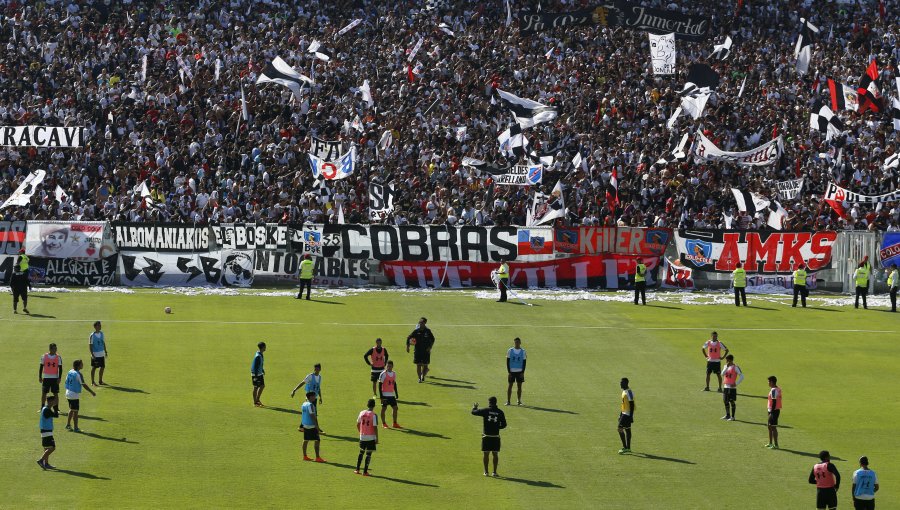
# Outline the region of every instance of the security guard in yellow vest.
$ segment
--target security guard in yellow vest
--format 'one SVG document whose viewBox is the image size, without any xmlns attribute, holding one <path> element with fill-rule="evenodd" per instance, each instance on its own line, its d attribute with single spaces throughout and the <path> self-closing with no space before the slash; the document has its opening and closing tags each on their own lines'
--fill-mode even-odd
<svg viewBox="0 0 900 510">
<path fill-rule="evenodd" d="M 638 306 L 639 295 L 643 305 L 646 305 L 646 277 L 647 267 L 642 261 L 638 260 L 636 265 L 634 295 L 634 304 Z"/>
<path fill-rule="evenodd" d="M 804 264 L 801 263 L 798 268 L 793 273 L 793 302 L 792 307 L 797 307 L 798 295 L 799 295 L 801 299 L 803 308 L 806 308 L 806 299 L 808 292 L 806 281 L 808 275 Z"/>
<path fill-rule="evenodd" d="M 888 277 L 887 282 L 889 289 L 892 312 L 897 312 L 896 306 L 898 289 L 900 289 L 900 270 L 899 272 L 895 263 L 890 266 L 890 273 Z"/>
<path fill-rule="evenodd" d="M 300 285 L 300 289 L 296 299 L 301 299 L 304 288 L 306 288 L 306 300 L 310 300 L 311 284 L 314 271 L 314 264 L 309 253 L 306 253 L 300 264 L 299 275 Z"/>
<path fill-rule="evenodd" d="M 742 262 L 737 262 L 736 267 L 733 272 L 732 275 L 734 291 L 735 305 L 739 307 L 743 302 L 743 306 L 747 307 L 746 295 L 745 288 L 746 290 L 747 279 L 746 272 L 742 266 Z"/>
<path fill-rule="evenodd" d="M 863 307 L 867 310 L 867 304 L 866 300 L 868 292 L 870 269 L 870 265 L 868 261 L 868 255 L 859 264 L 854 274 L 855 284 L 855 308 L 859 309 L 859 303 L 860 297 L 862 297 Z"/>
<path fill-rule="evenodd" d="M 497 270 L 498 286 L 500 293 L 500 298 L 497 302 L 507 302 L 507 293 L 509 274 L 509 267 L 507 262 L 505 259 L 501 259 L 501 265 Z"/>
</svg>

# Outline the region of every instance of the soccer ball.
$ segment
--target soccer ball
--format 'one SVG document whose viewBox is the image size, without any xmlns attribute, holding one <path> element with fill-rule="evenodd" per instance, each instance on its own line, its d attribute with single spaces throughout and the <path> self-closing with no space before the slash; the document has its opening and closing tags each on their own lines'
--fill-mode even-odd
<svg viewBox="0 0 900 510">
<path fill-rule="evenodd" d="M 167 314 L 171 314 L 172 310 L 170 306 L 169 308 L 168 306 L 164 308 L 164 312 Z"/>
</svg>

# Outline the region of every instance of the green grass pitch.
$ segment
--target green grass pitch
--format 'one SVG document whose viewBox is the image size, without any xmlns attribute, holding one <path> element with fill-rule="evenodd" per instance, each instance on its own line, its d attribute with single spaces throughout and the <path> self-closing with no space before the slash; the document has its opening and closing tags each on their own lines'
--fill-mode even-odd
<svg viewBox="0 0 900 510">
<path fill-rule="evenodd" d="M 1 508 L 362 508 L 380 506 L 403 508 L 582 508 L 785 509 L 813 507 L 815 489 L 806 480 L 818 450 L 830 449 L 845 480 L 839 492 L 841 508 L 851 508 L 850 478 L 860 454 L 868 455 L 883 487 L 877 498 L 879 508 L 900 508 L 900 442 L 897 435 L 900 414 L 897 315 L 812 301 L 812 309 L 792 309 L 784 298 L 751 297 L 757 308 L 739 309 L 727 304 L 683 304 L 678 295 L 651 296 L 651 307 L 621 302 L 533 300 L 534 307 L 497 303 L 469 292 L 319 292 L 321 303 L 258 295 L 202 296 L 142 291 L 134 293 L 39 293 L 31 298 L 32 317 L 3 312 L 0 383 L 4 397 L 0 466 Z M 67 371 L 76 357 L 88 361 L 87 339 L 95 319 L 103 320 L 110 354 L 105 388 L 82 398 L 82 435 L 64 431 L 65 418 L 56 420 L 57 449 L 50 461 L 60 470 L 44 472 L 35 464 L 41 450 L 37 426 L 40 391 L 36 374 L 39 357 L 56 341 Z M 367 479 L 353 474 L 357 453 L 355 418 L 372 394 L 368 369 L 361 356 L 381 336 L 398 372 L 402 431 L 384 430 Z M 469 414 L 473 401 L 484 405 L 491 394 L 505 401 L 505 353 L 517 335 L 529 353 L 523 407 L 504 407 L 509 424 L 503 435 L 499 480 L 482 477 L 480 445 L 481 420 Z M 700 346 L 716 328 L 747 377 L 739 390 L 737 422 L 724 422 L 720 394 L 702 392 L 705 365 Z M 322 453 L 327 465 L 301 461 L 298 399 L 288 395 L 317 361 L 323 364 Z M 421 315 L 427 316 L 436 337 L 430 381 L 417 385 L 411 354 L 406 354 L 403 341 Z M 620 455 L 616 425 L 622 376 L 630 377 L 637 402 L 632 455 Z M 766 377 L 775 374 L 785 394 L 779 452 L 766 449 Z M 249 366 L 259 340 L 267 341 L 265 410 L 252 407 Z"/>
</svg>

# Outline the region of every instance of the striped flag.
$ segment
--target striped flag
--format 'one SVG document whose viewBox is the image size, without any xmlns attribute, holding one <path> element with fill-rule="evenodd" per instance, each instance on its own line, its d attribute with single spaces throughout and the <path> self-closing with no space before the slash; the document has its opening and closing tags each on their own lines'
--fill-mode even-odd
<svg viewBox="0 0 900 510">
<path fill-rule="evenodd" d="M 730 188 L 735 198 L 738 208 L 742 212 L 746 212 L 748 215 L 753 216 L 759 211 L 766 209 L 770 204 L 769 200 L 757 194 L 734 188 Z"/>
</svg>

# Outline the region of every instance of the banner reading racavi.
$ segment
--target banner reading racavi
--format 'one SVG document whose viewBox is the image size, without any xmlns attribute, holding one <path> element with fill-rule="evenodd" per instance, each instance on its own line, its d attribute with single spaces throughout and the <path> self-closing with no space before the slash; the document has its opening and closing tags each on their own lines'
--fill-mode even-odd
<svg viewBox="0 0 900 510">
<path fill-rule="evenodd" d="M 837 239 L 837 233 L 833 231 L 807 232 L 701 230 L 683 231 L 676 231 L 675 240 L 680 259 L 686 266 L 696 270 L 711 272 L 730 272 L 734 270 L 737 262 L 742 262 L 748 273 L 789 273 L 804 263 L 810 272 L 830 268 L 833 245 Z"/>
</svg>

